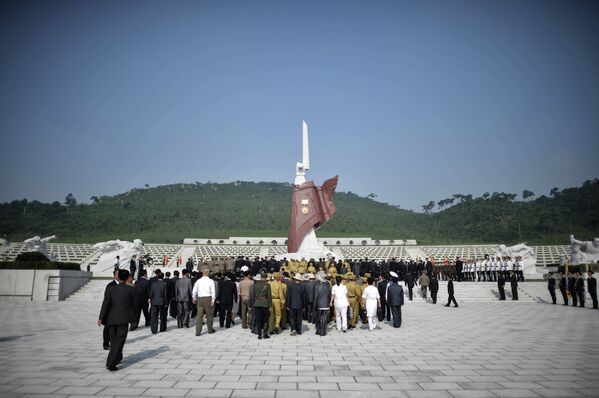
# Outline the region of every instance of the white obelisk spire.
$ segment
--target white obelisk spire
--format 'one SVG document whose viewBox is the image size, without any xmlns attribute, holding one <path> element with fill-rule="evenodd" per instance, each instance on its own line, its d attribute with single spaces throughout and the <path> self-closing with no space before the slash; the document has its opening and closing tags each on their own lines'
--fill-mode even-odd
<svg viewBox="0 0 599 398">
<path fill-rule="evenodd" d="M 295 185 L 300 185 L 306 182 L 305 175 L 306 171 L 310 168 L 309 161 L 309 154 L 308 131 L 308 127 L 305 121 L 302 121 L 303 126 L 302 131 L 303 132 L 302 139 L 302 162 L 296 162 L 296 174 L 294 182 Z"/>
<path fill-rule="evenodd" d="M 302 145 L 303 151 L 303 157 L 302 161 L 304 170 L 310 170 L 309 151 L 308 129 L 308 127 L 305 121 L 302 121 L 303 125 L 303 141 Z"/>
</svg>

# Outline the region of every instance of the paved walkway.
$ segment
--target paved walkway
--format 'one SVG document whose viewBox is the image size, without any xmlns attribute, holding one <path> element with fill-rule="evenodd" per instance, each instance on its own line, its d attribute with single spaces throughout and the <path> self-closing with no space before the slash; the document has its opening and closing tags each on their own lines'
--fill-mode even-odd
<svg viewBox="0 0 599 398">
<path fill-rule="evenodd" d="M 325 337 L 315 336 L 311 327 L 301 336 L 278 335 L 268 340 L 258 340 L 237 324 L 229 330 L 216 328 L 216 334 L 194 337 L 194 329 L 176 329 L 176 323 L 170 320 L 167 333 L 152 335 L 146 327 L 129 334 L 120 371 L 110 373 L 105 368 L 106 351 L 101 348 L 101 329 L 95 325 L 100 302 L 69 302 L 48 303 L 0 303 L 0 397 L 19 397 L 133 396 L 224 397 L 312 397 L 316 398 L 393 397 L 550 397 L 599 396 L 599 311 L 536 303 L 463 303 L 458 309 L 423 303 L 408 303 L 404 308 L 403 328 L 395 329 L 386 324 L 374 332 L 358 329 L 342 335 L 333 330 Z"/>
</svg>

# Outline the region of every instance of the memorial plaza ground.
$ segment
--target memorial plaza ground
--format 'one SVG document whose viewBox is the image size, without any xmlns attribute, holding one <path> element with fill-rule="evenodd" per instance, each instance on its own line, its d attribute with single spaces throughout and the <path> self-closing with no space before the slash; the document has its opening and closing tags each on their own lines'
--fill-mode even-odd
<svg viewBox="0 0 599 398">
<path fill-rule="evenodd" d="M 106 352 L 102 348 L 101 328 L 95 325 L 101 302 L 101 295 L 98 300 L 37 303 L 0 303 L 0 396 L 5 398 L 20 397 L 135 396 L 220 397 L 307 397 L 311 398 L 404 397 L 599 397 L 599 311 L 537 302 L 461 302 L 459 308 L 446 308 L 440 303 L 408 302 L 403 308 L 403 326 L 398 330 L 384 323 L 380 330 L 357 329 L 343 335 L 331 329 L 326 337 L 315 336 L 312 325 L 305 325 L 303 335 L 294 337 L 285 332 L 268 340 L 259 340 L 238 324 L 227 330 L 216 327 L 216 334 L 195 337 L 193 329 L 177 329 L 175 320 L 169 320 L 168 331 L 153 336 L 145 326 L 129 334 L 120 371 L 110 372 L 105 369 Z M 456 296 L 460 302 L 459 283 Z"/>
</svg>

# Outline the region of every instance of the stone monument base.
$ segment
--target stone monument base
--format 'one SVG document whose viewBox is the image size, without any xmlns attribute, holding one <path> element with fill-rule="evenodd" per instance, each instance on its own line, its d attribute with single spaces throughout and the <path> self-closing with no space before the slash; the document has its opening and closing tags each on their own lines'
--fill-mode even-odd
<svg viewBox="0 0 599 398">
<path fill-rule="evenodd" d="M 335 258 L 335 261 L 344 260 L 343 256 L 334 252 L 329 249 L 322 243 L 317 240 L 314 229 L 312 229 L 305 237 L 300 246 L 298 252 L 294 253 L 287 253 L 276 255 L 275 259 L 281 261 L 284 257 L 288 260 L 292 259 L 299 260 L 303 258 L 306 260 L 312 259 L 317 260 L 321 258 Z"/>
</svg>

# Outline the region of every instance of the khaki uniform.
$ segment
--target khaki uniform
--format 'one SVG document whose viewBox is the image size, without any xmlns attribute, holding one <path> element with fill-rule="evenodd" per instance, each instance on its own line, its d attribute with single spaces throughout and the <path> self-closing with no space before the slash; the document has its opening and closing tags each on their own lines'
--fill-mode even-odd
<svg viewBox="0 0 599 398">
<path fill-rule="evenodd" d="M 291 275 L 293 275 L 298 272 L 298 263 L 295 261 L 291 261 L 289 264 L 289 271 Z"/>
<path fill-rule="evenodd" d="M 311 263 L 307 268 L 307 272 L 309 273 L 316 274 L 316 269 Z"/>
<path fill-rule="evenodd" d="M 277 330 L 281 329 L 282 313 L 284 309 L 286 294 L 286 285 L 279 281 L 275 280 L 270 283 L 271 287 L 272 300 L 272 304 L 270 309 L 269 328 L 269 332 L 272 333 L 276 328 Z"/>
<path fill-rule="evenodd" d="M 359 314 L 359 307 L 361 296 L 361 289 L 354 280 L 350 280 L 347 286 L 349 306 L 350 306 L 352 313 L 351 319 L 348 319 L 349 326 L 356 327 L 358 322 Z"/>
</svg>

